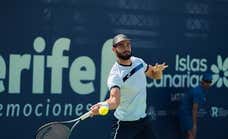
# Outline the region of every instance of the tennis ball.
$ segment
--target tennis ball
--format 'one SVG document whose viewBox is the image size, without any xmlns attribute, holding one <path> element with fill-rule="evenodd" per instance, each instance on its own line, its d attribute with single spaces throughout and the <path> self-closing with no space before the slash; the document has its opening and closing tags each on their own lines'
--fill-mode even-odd
<svg viewBox="0 0 228 139">
<path fill-rule="evenodd" d="M 99 114 L 103 116 L 107 115 L 109 111 L 109 108 L 106 106 L 101 106 L 99 109 Z"/>
</svg>

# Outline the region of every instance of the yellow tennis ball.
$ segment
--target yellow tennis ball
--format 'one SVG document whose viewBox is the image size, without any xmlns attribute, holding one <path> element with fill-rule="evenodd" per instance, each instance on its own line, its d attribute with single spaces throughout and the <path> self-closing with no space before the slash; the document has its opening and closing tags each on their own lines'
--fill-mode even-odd
<svg viewBox="0 0 228 139">
<path fill-rule="evenodd" d="M 106 106 L 101 106 L 99 109 L 99 114 L 103 116 L 107 115 L 109 111 L 109 108 Z"/>
</svg>

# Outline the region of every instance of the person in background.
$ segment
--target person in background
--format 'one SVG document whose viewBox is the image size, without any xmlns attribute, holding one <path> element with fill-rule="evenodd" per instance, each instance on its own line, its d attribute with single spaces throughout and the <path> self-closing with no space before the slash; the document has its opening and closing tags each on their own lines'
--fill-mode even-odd
<svg viewBox="0 0 228 139">
<path fill-rule="evenodd" d="M 179 111 L 178 115 L 180 124 L 181 132 L 182 132 L 185 139 L 196 139 L 197 131 L 197 116 L 199 108 L 205 105 L 206 99 L 206 93 L 210 86 L 211 86 L 212 80 L 212 75 L 209 73 L 205 73 L 203 76 L 203 77 L 198 86 L 194 88 L 191 88 L 189 92 L 186 92 L 180 101 Z"/>
</svg>

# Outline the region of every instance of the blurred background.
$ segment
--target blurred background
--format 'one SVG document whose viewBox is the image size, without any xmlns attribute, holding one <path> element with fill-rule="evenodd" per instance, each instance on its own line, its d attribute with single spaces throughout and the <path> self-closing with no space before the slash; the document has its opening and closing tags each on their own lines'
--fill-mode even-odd
<svg viewBox="0 0 228 139">
<path fill-rule="evenodd" d="M 144 59 L 149 64 L 166 62 L 169 66 L 161 80 L 154 80 L 148 79 L 147 89 L 148 93 L 148 113 L 153 119 L 154 130 L 159 139 L 178 139 L 180 135 L 176 118 L 176 112 L 180 98 L 188 89 L 197 85 L 201 78 L 202 73 L 209 71 L 213 74 L 213 87 L 207 92 L 207 106 L 199 111 L 198 139 L 228 139 L 228 119 L 228 37 L 228 0 L 174 0 L 170 1 L 160 0 L 75 0 L 38 0 L 34 1 L 24 0 L 18 1 L 1 1 L 0 8 L 0 106 L 0 138 L 9 139 L 32 139 L 38 127 L 47 122 L 67 120 L 77 117 L 87 111 L 92 104 L 103 100 L 109 95 L 106 85 L 106 80 L 110 69 L 115 60 L 111 50 L 112 37 L 120 32 L 132 39 L 133 54 Z M 100 116 L 81 122 L 78 128 L 72 133 L 71 138 L 84 139 L 92 138 L 109 139 L 112 111 L 108 116 L 102 117 Z"/>
</svg>

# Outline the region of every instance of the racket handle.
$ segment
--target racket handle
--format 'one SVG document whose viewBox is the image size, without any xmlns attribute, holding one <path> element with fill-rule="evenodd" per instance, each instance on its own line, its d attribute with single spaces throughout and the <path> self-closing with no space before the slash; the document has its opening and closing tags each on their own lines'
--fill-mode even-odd
<svg viewBox="0 0 228 139">
<path fill-rule="evenodd" d="M 90 118 L 91 112 L 90 111 L 86 113 L 81 116 L 80 115 L 80 120 L 84 120 L 88 118 L 89 116 Z"/>
</svg>

